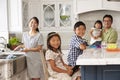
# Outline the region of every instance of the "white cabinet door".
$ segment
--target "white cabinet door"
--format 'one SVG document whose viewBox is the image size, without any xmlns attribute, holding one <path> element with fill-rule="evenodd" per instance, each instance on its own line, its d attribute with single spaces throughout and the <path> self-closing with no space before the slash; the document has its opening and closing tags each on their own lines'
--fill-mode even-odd
<svg viewBox="0 0 120 80">
<path fill-rule="evenodd" d="M 120 11 L 120 1 L 118 0 L 103 0 L 103 9 L 110 10 Z"/>
<path fill-rule="evenodd" d="M 86 12 L 96 10 L 98 10 L 102 8 L 102 0 L 76 0 L 76 10 L 77 14 Z"/>
<path fill-rule="evenodd" d="M 72 23 L 71 23 L 73 19 L 71 18 L 73 18 L 73 14 L 75 14 L 71 11 L 73 11 L 73 8 L 72 1 L 52 1 L 48 2 L 44 1 L 42 3 L 42 7 L 41 11 L 42 15 L 41 13 L 42 18 L 41 22 L 43 29 L 49 29 L 47 28 L 54 30 L 52 29 L 59 28 L 66 28 L 67 27 L 68 28 L 72 26 Z"/>
<path fill-rule="evenodd" d="M 0 64 L 0 80 L 4 80 L 5 75 L 4 74 L 4 65 Z"/>
<path fill-rule="evenodd" d="M 75 1 L 76 7 L 76 14 L 78 14 L 91 11 L 98 10 L 111 10 L 120 11 L 120 1 L 118 0 L 77 0 Z"/>
<path fill-rule="evenodd" d="M 49 27 L 55 27 L 57 19 L 56 21 L 56 13 L 57 7 L 55 2 L 42 2 L 41 11 L 42 14 L 41 15 L 42 19 L 41 22 L 42 20 L 41 24 L 42 28 L 49 28 L 47 27 L 51 28 Z"/>
</svg>

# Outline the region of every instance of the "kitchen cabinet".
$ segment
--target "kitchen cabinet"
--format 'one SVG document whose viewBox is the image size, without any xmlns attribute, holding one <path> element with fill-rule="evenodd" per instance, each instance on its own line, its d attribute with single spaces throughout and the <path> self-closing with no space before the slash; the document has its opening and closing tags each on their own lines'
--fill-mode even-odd
<svg viewBox="0 0 120 80">
<path fill-rule="evenodd" d="M 3 63 L 0 63 L 0 80 L 3 80 L 4 78 L 4 67 Z"/>
<path fill-rule="evenodd" d="M 81 80 L 119 80 L 120 78 L 120 65 L 105 65 L 107 66 L 103 65 L 88 65 L 90 66 L 86 65 L 88 66 L 81 66 L 81 77 L 82 75 Z"/>
<path fill-rule="evenodd" d="M 79 14 L 77 13 L 82 13 L 90 11 L 97 10 L 102 8 L 102 0 L 76 0 L 76 13 Z"/>
<path fill-rule="evenodd" d="M 13 58 L 15 59 L 11 58 L 13 59 L 8 59 L 8 55 L 10 58 L 10 52 L 4 52 L 0 54 L 0 80 L 29 80 L 28 76 L 27 75 L 27 71 L 26 60 L 25 56 L 23 52 L 14 52 L 16 53 L 12 52 L 12 54 L 17 57 Z"/>
<path fill-rule="evenodd" d="M 76 14 L 87 12 L 97 10 L 111 10 L 120 11 L 120 2 L 116 1 L 104 0 L 78 0 L 74 1 L 76 2 Z"/>
<path fill-rule="evenodd" d="M 63 0 L 58 0 L 60 1 L 52 0 L 47 1 L 49 0 L 42 0 L 40 1 L 36 1 L 32 2 L 34 1 L 29 2 L 29 18 L 33 17 L 34 16 L 38 17 L 40 21 L 40 29 L 45 30 L 51 30 L 61 28 L 67 28 L 65 27 L 70 28 L 72 25 L 72 21 L 74 21 L 73 18 L 73 14 L 75 13 L 72 13 L 73 9 L 73 0 L 72 1 L 70 0 L 65 0 L 67 1 Z"/>
<path fill-rule="evenodd" d="M 86 49 L 84 52 L 83 50 L 83 54 L 79 56 L 76 62 L 77 65 L 81 65 L 81 80 L 119 80 L 120 78 L 120 54 L 119 54 L 120 52 L 118 51 L 110 51 L 112 52 L 108 51 L 99 49 L 91 49 L 90 48 Z"/>
<path fill-rule="evenodd" d="M 109 10 L 120 11 L 120 1 L 118 0 L 103 0 L 103 9 Z"/>
<path fill-rule="evenodd" d="M 54 28 L 58 27 L 59 28 L 66 27 L 70 27 L 72 23 L 71 24 L 72 18 L 72 11 L 71 13 L 72 9 L 72 1 L 53 1 L 47 2 L 49 1 L 43 1 L 42 4 L 42 13 L 43 17 L 42 15 L 43 22 L 42 20 L 43 24 L 42 23 L 43 28 L 53 28 L 54 26 Z"/>
<path fill-rule="evenodd" d="M 11 80 L 30 80 L 26 77 L 28 77 L 27 74 L 27 70 L 26 69 L 21 72 L 13 76 L 11 76 L 13 77 L 9 79 Z"/>
</svg>

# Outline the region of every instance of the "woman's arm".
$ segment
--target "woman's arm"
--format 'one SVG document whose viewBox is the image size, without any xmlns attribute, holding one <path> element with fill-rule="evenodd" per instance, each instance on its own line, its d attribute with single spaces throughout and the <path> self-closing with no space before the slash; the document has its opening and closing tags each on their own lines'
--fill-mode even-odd
<svg viewBox="0 0 120 80">
<path fill-rule="evenodd" d="M 38 45 L 37 47 L 33 48 L 26 48 L 22 51 L 24 52 L 28 52 L 30 51 L 39 52 L 41 49 L 42 51 L 42 45 Z"/>
<path fill-rule="evenodd" d="M 20 49 L 20 48 L 24 48 L 24 45 L 22 44 L 18 46 L 13 50 L 16 51 Z"/>
</svg>

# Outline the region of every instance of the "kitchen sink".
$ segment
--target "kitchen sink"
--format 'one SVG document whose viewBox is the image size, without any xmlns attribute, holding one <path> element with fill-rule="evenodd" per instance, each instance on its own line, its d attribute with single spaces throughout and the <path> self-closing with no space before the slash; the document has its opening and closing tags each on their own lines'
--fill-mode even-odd
<svg viewBox="0 0 120 80">
<path fill-rule="evenodd" d="M 16 74 L 22 71 L 26 68 L 26 60 L 25 56 L 21 55 L 17 55 L 17 56 L 13 61 L 13 74 Z"/>
<path fill-rule="evenodd" d="M 9 54 L 2 54 L 1 56 L 0 54 L 0 59 L 7 59 L 7 58 Z M 16 54 L 18 55 L 14 54 L 15 58 L 14 59 L 19 57 L 23 55 L 20 55 Z M 11 59 L 12 59 L 12 58 L 11 57 Z"/>
<path fill-rule="evenodd" d="M 10 66 L 11 69 L 9 70 L 12 70 L 12 75 L 19 73 L 25 69 L 26 69 L 27 65 L 26 67 L 26 58 L 24 54 L 12 54 L 14 56 L 9 59 L 8 58 L 7 59 L 8 55 L 12 55 L 10 54 L 1 54 L 0 56 L 0 60 L 3 60 L 5 63 L 6 65 L 7 63 L 9 68 L 9 63 L 11 63 Z"/>
</svg>

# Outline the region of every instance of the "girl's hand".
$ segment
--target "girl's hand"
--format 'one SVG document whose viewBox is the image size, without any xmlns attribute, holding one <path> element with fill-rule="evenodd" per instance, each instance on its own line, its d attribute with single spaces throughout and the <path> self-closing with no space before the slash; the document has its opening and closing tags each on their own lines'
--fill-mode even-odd
<svg viewBox="0 0 120 80">
<path fill-rule="evenodd" d="M 68 69 L 71 69 L 71 71 L 73 67 L 68 65 L 66 65 L 64 66 Z"/>
<path fill-rule="evenodd" d="M 74 72 L 70 69 L 68 69 L 67 72 L 68 75 L 70 75 Z"/>
</svg>

